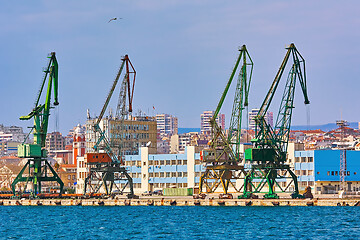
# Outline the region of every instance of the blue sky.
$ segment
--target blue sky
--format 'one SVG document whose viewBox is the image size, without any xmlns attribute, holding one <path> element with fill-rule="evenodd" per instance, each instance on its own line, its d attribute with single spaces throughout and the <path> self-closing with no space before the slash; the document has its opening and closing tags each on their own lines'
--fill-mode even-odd
<svg viewBox="0 0 360 240">
<path fill-rule="evenodd" d="M 360 31 L 360 3 L 356 1 L 213 1 L 168 1 L 164 0 L 144 1 L 81 1 L 20 1 L 0 1 L 0 78 L 1 83 L 0 106 L 0 124 L 30 126 L 31 122 L 22 122 L 17 118 L 31 111 L 42 77 L 42 69 L 46 64 L 46 55 L 55 50 L 59 64 L 59 106 L 58 110 L 59 130 L 64 133 L 77 124 L 85 122 L 87 107 L 92 115 L 99 114 L 121 61 L 121 56 L 128 54 L 137 72 L 134 100 L 134 111 L 140 109 L 149 114 L 168 113 L 179 117 L 179 127 L 199 127 L 201 111 L 215 110 L 236 59 L 239 46 L 246 44 L 254 63 L 253 81 L 250 91 L 250 109 L 260 106 L 272 82 L 286 52 L 285 47 L 293 41 L 306 61 L 308 92 L 310 103 L 310 124 L 319 124 L 333 122 L 341 118 L 351 121 L 360 121 L 360 113 L 357 108 L 360 85 L 360 68 L 358 64 Z M 293 125 L 307 125 L 306 111 L 299 86 L 297 86 Z M 229 122 L 234 92 L 230 89 L 222 111 Z M 281 85 L 270 109 L 276 113 L 282 89 Z M 49 132 L 55 130 L 53 113 L 50 122 Z M 122 17 L 123 19 L 107 23 L 111 17 Z M 116 107 L 117 94 L 113 96 L 112 108 Z"/>
</svg>

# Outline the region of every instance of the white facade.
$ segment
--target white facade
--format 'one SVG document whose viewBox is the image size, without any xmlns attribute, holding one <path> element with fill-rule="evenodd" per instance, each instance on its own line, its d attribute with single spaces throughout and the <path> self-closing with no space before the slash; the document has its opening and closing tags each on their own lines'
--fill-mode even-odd
<svg viewBox="0 0 360 240">
<path fill-rule="evenodd" d="M 83 157 L 77 157 L 77 176 L 76 193 L 79 194 L 83 194 L 84 192 L 85 178 L 87 177 L 88 171 L 88 170 L 85 163 L 85 158 Z"/>
<path fill-rule="evenodd" d="M 162 137 L 166 135 L 170 135 L 170 136 L 178 133 L 178 118 L 168 114 L 158 114 L 156 115 L 157 129 L 160 135 L 160 137 Z"/>
<path fill-rule="evenodd" d="M 252 109 L 249 113 L 248 118 L 249 116 L 249 129 L 254 130 L 255 130 L 256 125 L 254 120 L 258 113 L 260 109 Z M 273 112 L 267 112 L 265 116 L 265 121 L 272 127 L 274 127 L 273 120 Z"/>
<path fill-rule="evenodd" d="M 201 134 L 210 133 L 212 129 L 211 128 L 210 120 L 213 116 L 214 115 L 214 111 L 205 111 L 200 115 L 201 121 Z M 216 119 L 216 121 L 219 127 L 221 127 L 224 131 L 225 127 L 225 114 L 223 114 L 219 113 Z"/>
</svg>

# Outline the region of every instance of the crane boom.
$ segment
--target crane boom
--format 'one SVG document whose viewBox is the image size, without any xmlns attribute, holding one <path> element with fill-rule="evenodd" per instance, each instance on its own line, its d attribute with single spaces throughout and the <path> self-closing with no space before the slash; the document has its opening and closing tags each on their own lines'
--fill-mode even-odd
<svg viewBox="0 0 360 240">
<path fill-rule="evenodd" d="M 292 53 L 294 64 L 298 65 L 296 69 L 298 74 L 300 82 L 305 99 L 305 104 L 309 104 L 309 101 L 307 96 L 306 87 L 305 63 L 305 61 L 294 45 L 294 43 L 291 43 L 289 47 L 286 48 L 287 50 L 286 54 L 281 64 L 273 82 L 264 100 L 258 113 L 258 116 L 264 116 L 268 110 L 281 78 L 291 53 Z M 303 71 L 300 69 L 303 68 Z"/>
<path fill-rule="evenodd" d="M 98 118 L 97 119 L 96 123 L 98 126 L 101 121 L 109 103 L 113 93 L 116 87 L 121 74 L 126 60 L 122 59 L 122 63 L 118 71 L 114 81 L 110 90 L 108 94 L 102 109 Z"/>
</svg>

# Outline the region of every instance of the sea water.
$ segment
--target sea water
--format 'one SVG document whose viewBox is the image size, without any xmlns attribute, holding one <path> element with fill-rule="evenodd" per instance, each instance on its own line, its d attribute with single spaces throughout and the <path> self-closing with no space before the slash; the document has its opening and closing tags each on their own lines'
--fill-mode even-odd
<svg viewBox="0 0 360 240">
<path fill-rule="evenodd" d="M 360 208 L 356 207 L 234 207 L 189 206 L 116 206 L 112 207 L 100 206 L 93 207 L 83 206 L 0 206 L 0 239 L 360 239 Z"/>
</svg>

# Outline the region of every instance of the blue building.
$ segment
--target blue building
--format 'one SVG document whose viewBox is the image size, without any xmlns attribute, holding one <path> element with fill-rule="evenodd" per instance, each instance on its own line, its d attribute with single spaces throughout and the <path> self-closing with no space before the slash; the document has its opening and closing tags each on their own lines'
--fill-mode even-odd
<svg viewBox="0 0 360 240">
<path fill-rule="evenodd" d="M 184 153 L 174 154 L 149 154 L 149 149 L 146 147 L 141 147 L 139 155 L 129 155 L 125 156 L 125 165 L 133 179 L 135 193 L 139 194 L 146 191 L 152 191 L 160 189 L 173 187 L 180 188 L 194 188 L 198 186 L 201 172 L 206 168 L 200 163 L 200 154 L 195 152 L 195 146 L 187 146 Z"/>
<path fill-rule="evenodd" d="M 335 194 L 339 192 L 340 188 L 340 150 L 314 150 L 312 151 L 295 151 L 295 173 L 298 177 L 300 189 L 307 185 L 313 187 L 318 194 Z M 360 187 L 360 151 L 354 151 L 346 150 L 346 160 L 347 164 L 345 180 L 347 185 L 346 192 L 358 192 Z"/>
</svg>

